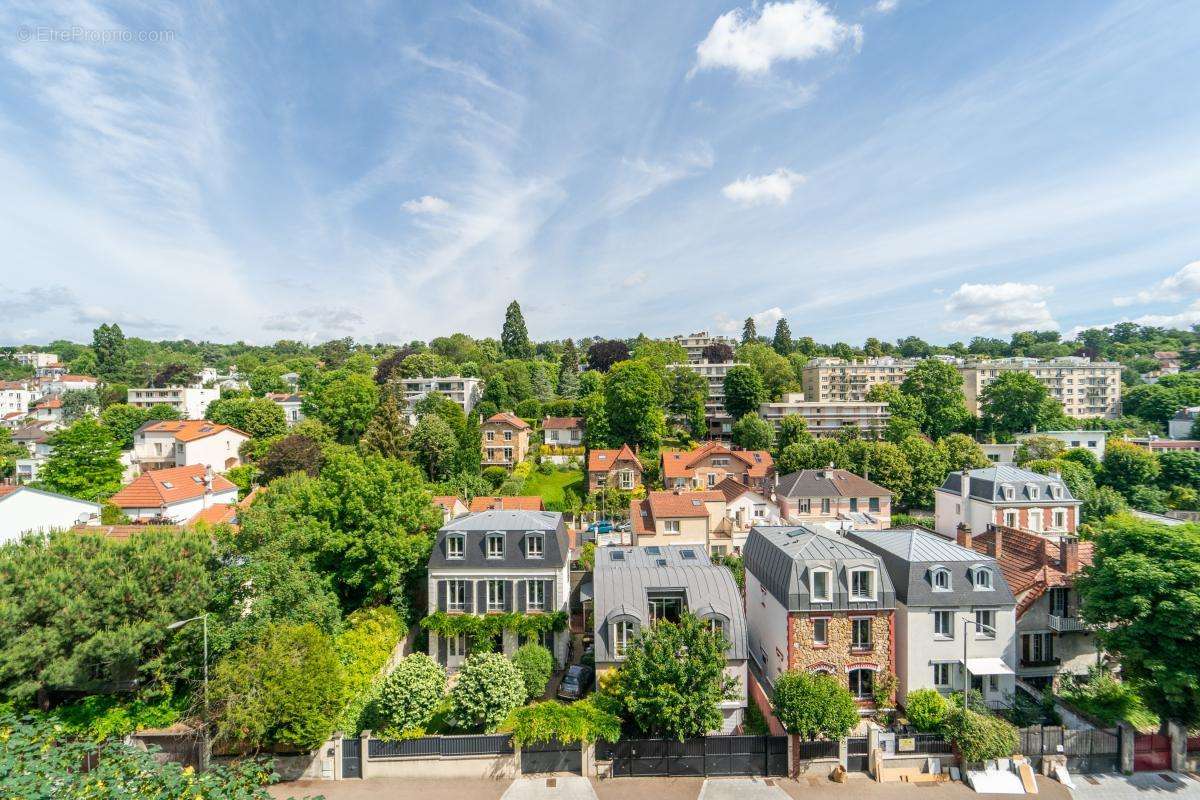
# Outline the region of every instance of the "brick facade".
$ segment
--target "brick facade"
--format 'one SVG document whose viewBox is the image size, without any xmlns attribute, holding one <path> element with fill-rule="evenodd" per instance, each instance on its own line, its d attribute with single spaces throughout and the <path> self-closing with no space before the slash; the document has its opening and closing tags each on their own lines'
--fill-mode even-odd
<svg viewBox="0 0 1200 800">
<path fill-rule="evenodd" d="M 818 670 L 831 672 L 844 684 L 848 683 L 847 675 L 850 669 L 867 667 L 879 672 L 895 672 L 894 634 L 893 610 L 870 612 L 825 612 L 789 614 L 788 647 L 788 668 L 800 671 Z M 862 650 L 852 648 L 852 631 L 851 618 L 872 617 L 872 645 L 870 649 Z M 814 645 L 812 619 L 828 619 L 827 646 Z"/>
<path fill-rule="evenodd" d="M 1005 518 L 1006 511 L 1018 511 L 1018 523 L 1013 527 L 1024 530 L 1035 530 L 1041 532 L 1050 532 L 1062 530 L 1067 533 L 1075 533 L 1077 529 L 1077 506 L 1065 506 L 1052 504 L 1042 507 L 1033 507 L 1011 508 L 998 507 L 994 510 L 992 523 L 1002 526 L 1007 525 Z M 1053 512 L 1056 508 L 1066 511 L 1066 525 L 1064 530 L 1053 527 Z M 1030 523 L 1031 517 L 1041 516 L 1041 527 L 1033 528 Z"/>
</svg>

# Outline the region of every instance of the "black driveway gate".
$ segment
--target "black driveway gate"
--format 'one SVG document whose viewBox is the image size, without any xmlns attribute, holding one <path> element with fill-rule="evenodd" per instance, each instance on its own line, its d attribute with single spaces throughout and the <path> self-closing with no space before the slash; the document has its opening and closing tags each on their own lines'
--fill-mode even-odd
<svg viewBox="0 0 1200 800">
<path fill-rule="evenodd" d="M 612 776 L 731 776 L 735 775 L 762 776 L 766 775 L 783 776 L 787 773 L 787 738 L 780 736 L 717 736 L 691 738 L 681 741 L 670 739 L 629 739 L 613 743 L 597 742 L 597 760 L 612 760 Z"/>
<path fill-rule="evenodd" d="M 565 772 L 582 773 L 582 751 L 580 743 L 564 743 L 555 738 L 543 743 L 529 743 L 521 747 L 521 770 L 523 774 Z"/>
</svg>

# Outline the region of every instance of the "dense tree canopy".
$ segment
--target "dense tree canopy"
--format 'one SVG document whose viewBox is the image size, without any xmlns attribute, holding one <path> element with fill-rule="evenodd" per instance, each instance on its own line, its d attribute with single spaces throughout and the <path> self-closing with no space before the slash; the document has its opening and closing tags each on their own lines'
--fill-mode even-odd
<svg viewBox="0 0 1200 800">
<path fill-rule="evenodd" d="M 87 416 L 53 434 L 49 442 L 54 451 L 40 472 L 40 484 L 44 489 L 85 500 L 96 501 L 109 497 L 120 489 L 124 470 L 120 460 L 120 447 L 110 431 L 92 417 Z"/>
<path fill-rule="evenodd" d="M 724 379 L 725 409 L 736 420 L 751 412 L 757 412 L 759 408 L 768 398 L 761 376 L 753 366 L 739 363 L 728 370 Z"/>
<path fill-rule="evenodd" d="M 953 365 L 934 360 L 924 360 L 909 370 L 900 388 L 903 393 L 920 401 L 923 412 L 920 416 L 921 431 L 936 439 L 963 430 L 970 418 L 962 391 L 962 380 Z"/>
</svg>

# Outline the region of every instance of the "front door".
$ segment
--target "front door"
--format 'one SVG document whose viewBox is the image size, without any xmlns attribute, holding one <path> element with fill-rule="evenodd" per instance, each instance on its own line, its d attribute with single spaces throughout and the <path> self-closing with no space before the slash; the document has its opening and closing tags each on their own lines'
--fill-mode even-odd
<svg viewBox="0 0 1200 800">
<path fill-rule="evenodd" d="M 848 745 L 847 756 L 847 772 L 869 772 L 869 741 L 867 737 L 850 737 L 847 741 Z"/>
</svg>

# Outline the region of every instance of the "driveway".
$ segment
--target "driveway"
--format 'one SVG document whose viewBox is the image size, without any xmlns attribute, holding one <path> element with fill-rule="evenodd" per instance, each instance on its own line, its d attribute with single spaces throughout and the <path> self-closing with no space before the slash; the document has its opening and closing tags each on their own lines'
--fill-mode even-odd
<svg viewBox="0 0 1200 800">
<path fill-rule="evenodd" d="M 1188 775 L 1170 772 L 1139 772 L 1129 776 L 1112 774 L 1083 776 L 1072 775 L 1076 788 L 1072 793 L 1076 800 L 1150 800 L 1156 796 L 1164 800 L 1200 800 L 1200 781 Z"/>
</svg>

